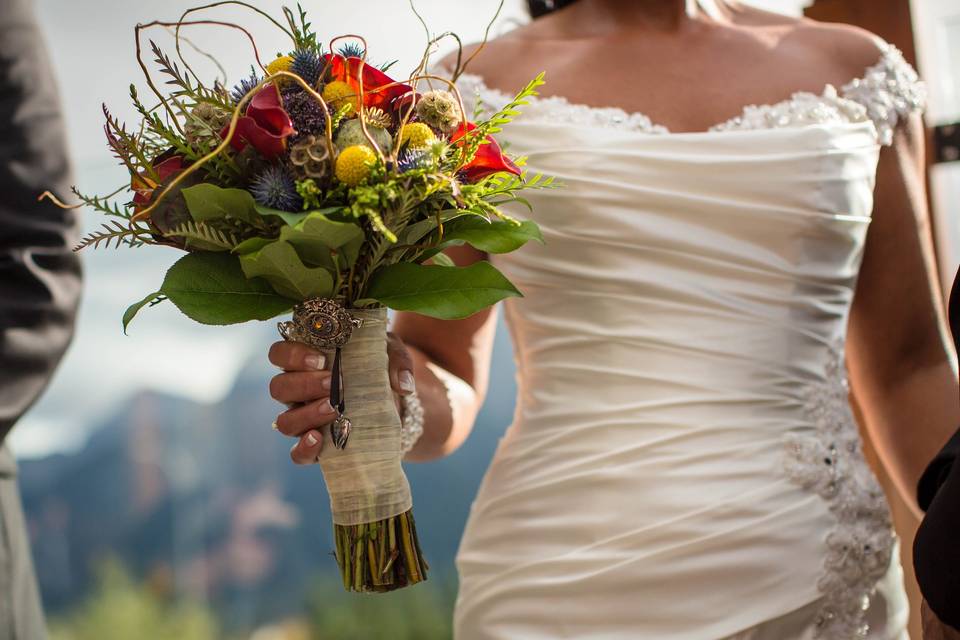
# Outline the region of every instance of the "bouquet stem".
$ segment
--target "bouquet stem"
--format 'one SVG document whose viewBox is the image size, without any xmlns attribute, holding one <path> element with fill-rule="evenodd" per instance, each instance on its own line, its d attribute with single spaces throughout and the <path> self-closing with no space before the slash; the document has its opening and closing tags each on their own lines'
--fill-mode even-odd
<svg viewBox="0 0 960 640">
<path fill-rule="evenodd" d="M 363 592 L 375 591 L 382 592 L 398 589 L 425 580 L 429 566 L 420 551 L 412 509 L 398 515 L 374 522 L 351 525 L 334 524 L 334 535 L 336 543 L 336 554 L 345 590 Z"/>
<path fill-rule="evenodd" d="M 361 592 L 379 592 L 395 590 L 425 580 L 428 568 L 420 548 L 413 516 L 409 485 L 401 465 L 400 420 L 388 377 L 387 334 L 387 313 L 385 308 L 348 310 L 331 300 L 310 300 L 295 306 L 293 321 L 281 324 L 281 333 L 287 340 L 296 340 L 324 350 L 332 367 L 331 401 L 344 415 L 325 432 L 335 446 L 323 448 L 318 459 L 330 495 L 337 559 L 345 590 Z M 346 424 L 339 442 L 332 427 L 338 424 Z"/>
</svg>

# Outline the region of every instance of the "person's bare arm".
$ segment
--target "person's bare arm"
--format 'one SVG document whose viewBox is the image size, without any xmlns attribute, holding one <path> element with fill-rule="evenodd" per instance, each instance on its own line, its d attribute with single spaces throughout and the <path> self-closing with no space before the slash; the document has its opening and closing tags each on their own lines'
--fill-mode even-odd
<svg viewBox="0 0 960 640">
<path fill-rule="evenodd" d="M 958 388 L 956 357 L 947 335 L 941 294 L 937 279 L 924 180 L 924 131 L 920 114 L 914 114 L 897 128 L 894 145 L 882 149 L 878 168 L 874 210 L 850 318 L 847 352 L 852 389 L 864 414 L 865 426 L 894 482 L 909 505 L 917 511 L 915 487 L 924 469 L 960 424 L 960 392 Z"/>
<path fill-rule="evenodd" d="M 448 455 L 463 443 L 470 431 L 486 395 L 496 323 L 495 308 L 489 308 L 465 319 L 453 321 L 435 319 L 412 313 L 398 313 L 393 326 L 394 333 L 406 346 L 411 357 L 416 387 L 424 409 L 424 432 L 405 459 L 416 461 L 424 461 Z M 459 267 L 486 258 L 485 254 L 467 246 L 453 248 L 445 251 Z"/>
</svg>

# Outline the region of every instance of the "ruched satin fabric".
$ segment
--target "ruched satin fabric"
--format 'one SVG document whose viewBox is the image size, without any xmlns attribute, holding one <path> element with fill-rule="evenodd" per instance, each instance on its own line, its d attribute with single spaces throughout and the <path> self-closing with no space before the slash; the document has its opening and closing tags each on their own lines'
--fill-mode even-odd
<svg viewBox="0 0 960 640">
<path fill-rule="evenodd" d="M 472 508 L 456 560 L 461 579 L 454 620 L 457 640 L 589 638 L 595 640 L 634 638 L 700 640 L 725 638 L 810 605 L 821 596 L 817 586 L 826 552 L 824 538 L 834 521 L 823 499 L 791 481 L 784 472 L 784 435 L 815 429 L 804 407 L 805 391 L 823 378 L 830 346 L 843 337 L 870 217 L 879 147 L 872 122 L 722 132 L 658 135 L 594 127 L 516 121 L 501 134 L 514 153 L 529 155 L 528 170 L 556 176 L 565 187 L 528 194 L 546 242 L 491 258 L 525 295 L 503 303 L 514 346 L 519 390 L 514 420 L 501 440 Z M 507 209 L 523 218 L 527 210 Z"/>
</svg>

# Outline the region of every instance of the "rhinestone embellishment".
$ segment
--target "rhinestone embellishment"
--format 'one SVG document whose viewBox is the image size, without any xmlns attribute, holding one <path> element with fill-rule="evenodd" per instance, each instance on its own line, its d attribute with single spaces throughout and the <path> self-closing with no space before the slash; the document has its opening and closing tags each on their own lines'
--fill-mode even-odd
<svg viewBox="0 0 960 640">
<path fill-rule="evenodd" d="M 789 477 L 802 487 L 818 494 L 827 504 L 836 521 L 825 538 L 826 550 L 822 573 L 817 585 L 825 601 L 816 620 L 817 638 L 865 638 L 869 630 L 864 617 L 878 581 L 885 575 L 890 563 L 895 542 L 891 517 L 884 493 L 863 456 L 859 432 L 848 400 L 848 384 L 845 373 L 843 340 L 831 344 L 824 378 L 806 389 L 806 411 L 815 428 L 812 432 L 791 433 L 786 436 L 787 458 L 786 470 Z"/>
</svg>

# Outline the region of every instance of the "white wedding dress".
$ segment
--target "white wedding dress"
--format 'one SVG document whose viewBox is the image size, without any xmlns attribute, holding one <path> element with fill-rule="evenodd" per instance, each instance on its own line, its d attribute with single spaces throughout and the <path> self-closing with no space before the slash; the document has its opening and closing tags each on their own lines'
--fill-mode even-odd
<svg viewBox="0 0 960 640">
<path fill-rule="evenodd" d="M 885 44 L 881 60 L 839 91 L 828 85 L 822 94 L 799 93 L 776 105 L 746 107 L 742 116 L 699 133 L 671 133 L 642 115 L 576 105 L 557 97 L 534 99 L 499 136 L 515 154 L 529 155 L 528 169 L 556 176 L 565 187 L 527 194 L 546 241 L 491 259 L 525 294 L 503 304 L 515 351 L 519 392 L 514 421 L 500 441 L 470 513 L 456 561 L 461 583 L 454 614 L 457 640 L 653 639 L 657 640 L 906 638 L 907 606 L 886 499 L 865 460 L 847 396 L 844 361 L 846 325 L 871 214 L 878 155 L 900 118 L 923 107 L 923 85 L 895 48 Z M 458 81 L 470 112 L 476 100 L 497 109 L 509 98 L 467 74 Z"/>
</svg>

